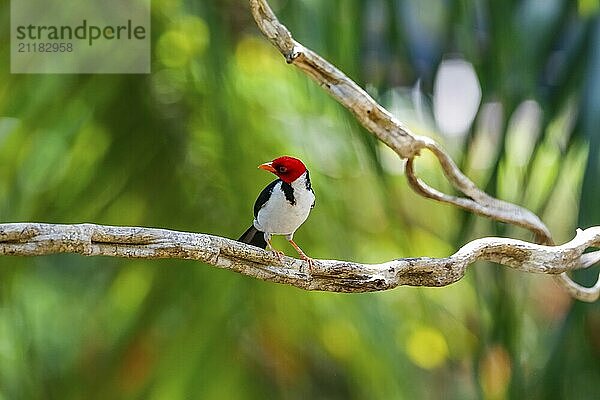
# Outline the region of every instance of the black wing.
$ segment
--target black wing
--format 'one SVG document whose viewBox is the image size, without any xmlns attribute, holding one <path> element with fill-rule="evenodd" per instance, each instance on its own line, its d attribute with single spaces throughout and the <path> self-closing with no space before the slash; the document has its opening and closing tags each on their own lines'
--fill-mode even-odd
<svg viewBox="0 0 600 400">
<path fill-rule="evenodd" d="M 271 196 L 273 189 L 280 181 L 282 180 L 278 179 L 272 182 L 263 189 L 259 195 L 254 205 L 254 217 L 256 218 L 258 214 L 259 211 L 269 199 Z"/>
</svg>

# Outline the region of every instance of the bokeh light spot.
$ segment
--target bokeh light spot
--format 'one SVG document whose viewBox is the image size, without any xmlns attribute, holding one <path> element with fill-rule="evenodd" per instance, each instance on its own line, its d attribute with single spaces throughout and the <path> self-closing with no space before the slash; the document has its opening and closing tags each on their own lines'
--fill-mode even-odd
<svg viewBox="0 0 600 400">
<path fill-rule="evenodd" d="M 181 67 L 187 65 L 193 57 L 200 55 L 204 52 L 209 43 L 209 30 L 205 22 L 200 18 L 193 16 L 187 16 L 181 20 L 159 38 L 156 49 L 158 58 L 163 64 L 169 67 Z"/>
<path fill-rule="evenodd" d="M 510 357 L 505 348 L 499 345 L 496 345 L 489 348 L 484 356 L 480 365 L 480 369 L 479 373 L 482 387 L 486 399 L 504 399 L 509 384 L 512 370 Z"/>
<path fill-rule="evenodd" d="M 584 17 L 588 17 L 593 16 L 596 12 L 597 14 L 599 7 L 600 9 L 600 2 L 597 0 L 578 0 L 578 10 L 580 15 Z"/>
<path fill-rule="evenodd" d="M 447 359 L 449 352 L 447 342 L 443 335 L 439 330 L 429 327 L 417 327 L 409 336 L 406 343 L 406 351 L 411 361 L 420 367 L 426 369 L 433 369 L 442 365 Z"/>
<path fill-rule="evenodd" d="M 263 76 L 280 72 L 285 65 L 280 55 L 265 41 L 258 38 L 249 36 L 240 40 L 235 51 L 235 57 L 236 63 L 242 72 L 246 74 Z"/>
<path fill-rule="evenodd" d="M 475 71 L 471 63 L 460 59 L 444 60 L 439 67 L 435 80 L 433 104 L 435 118 L 440 130 L 448 136 L 459 136 L 464 134 L 470 127 L 475 117 L 479 107 L 482 94 L 480 85 Z"/>
<path fill-rule="evenodd" d="M 347 321 L 343 320 L 331 322 L 323 327 L 321 335 L 324 346 L 331 354 L 338 358 L 343 359 L 351 358 L 359 341 L 359 335 L 354 326 Z"/>
</svg>

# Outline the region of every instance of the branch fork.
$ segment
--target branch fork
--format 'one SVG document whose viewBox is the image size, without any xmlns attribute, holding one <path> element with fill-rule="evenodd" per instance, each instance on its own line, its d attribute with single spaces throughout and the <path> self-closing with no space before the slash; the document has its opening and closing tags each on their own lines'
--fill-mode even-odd
<svg viewBox="0 0 600 400">
<path fill-rule="evenodd" d="M 415 134 L 397 120 L 345 74 L 317 54 L 294 40 L 289 30 L 279 21 L 266 0 L 250 0 L 251 11 L 260 30 L 271 43 L 278 49 L 288 62 L 296 66 L 316 82 L 343 106 L 347 108 L 366 129 L 394 151 L 400 157 L 407 160 L 405 171 L 409 184 L 419 195 L 456 206 L 485 217 L 522 227 L 532 232 L 539 243 L 550 245 L 554 243 L 549 230 L 541 220 L 531 211 L 517 205 L 493 198 L 476 186 L 456 165 L 450 156 L 433 139 Z M 414 168 L 414 159 L 425 149 L 431 151 L 438 160 L 445 176 L 453 187 L 466 197 L 461 197 L 444 193 L 430 186 L 416 175 Z M 557 277 L 557 283 L 565 288 L 575 298 L 587 297 L 590 292 L 600 294 L 600 278 L 593 288 L 584 288 L 573 281 L 564 273 Z"/>
<path fill-rule="evenodd" d="M 350 111 L 365 128 L 407 162 L 405 170 L 409 186 L 422 196 L 453 205 L 483 216 L 525 228 L 534 233 L 540 245 L 513 239 L 492 237 L 477 239 L 465 245 L 452 255 L 444 258 L 404 258 L 378 264 L 365 264 L 333 260 L 316 260 L 310 270 L 306 262 L 285 256 L 281 260 L 270 252 L 226 238 L 205 234 L 139 227 L 123 227 L 88 224 L 66 225 L 34 223 L 0 223 L 0 255 L 36 256 L 59 253 L 75 253 L 87 256 L 108 256 L 145 259 L 172 258 L 195 260 L 264 280 L 294 286 L 302 289 L 341 292 L 363 292 L 387 290 L 401 285 L 422 286 L 446 286 L 462 279 L 469 264 L 482 260 L 494 262 L 523 272 L 549 274 L 576 299 L 592 303 L 600 298 L 600 277 L 593 287 L 583 287 L 572 280 L 566 272 L 590 267 L 600 262 L 600 251 L 585 253 L 586 249 L 600 246 L 600 226 L 577 230 L 575 238 L 561 246 L 554 246 L 549 230 L 535 214 L 523 207 L 493 198 L 481 190 L 461 172 L 449 155 L 431 138 L 414 134 L 343 73 L 320 56 L 294 40 L 289 30 L 279 21 L 265 0 L 249 0 L 256 24 L 265 36 L 281 53 L 289 64 L 295 65 Z M 447 194 L 433 188 L 419 178 L 414 171 L 414 159 L 424 150 L 430 150 L 438 160 L 446 178 L 464 197 Z"/>
</svg>

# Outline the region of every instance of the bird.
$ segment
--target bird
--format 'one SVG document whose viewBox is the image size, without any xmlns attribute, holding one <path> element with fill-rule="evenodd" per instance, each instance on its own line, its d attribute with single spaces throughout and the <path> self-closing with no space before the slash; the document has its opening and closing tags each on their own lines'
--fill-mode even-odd
<svg viewBox="0 0 600 400">
<path fill-rule="evenodd" d="M 253 223 L 241 236 L 238 241 L 272 251 L 280 260 L 284 254 L 273 247 L 271 241 L 272 235 L 284 235 L 289 242 L 299 254 L 300 258 L 308 262 L 309 268 L 313 267 L 313 260 L 305 254 L 303 250 L 294 242 L 293 237 L 297 229 L 305 222 L 315 205 L 315 195 L 312 188 L 308 170 L 305 165 L 300 159 L 289 156 L 281 156 L 269 162 L 261 164 L 258 168 L 275 174 L 278 178 L 266 186 L 260 193 L 254 205 L 254 218 Z"/>
</svg>

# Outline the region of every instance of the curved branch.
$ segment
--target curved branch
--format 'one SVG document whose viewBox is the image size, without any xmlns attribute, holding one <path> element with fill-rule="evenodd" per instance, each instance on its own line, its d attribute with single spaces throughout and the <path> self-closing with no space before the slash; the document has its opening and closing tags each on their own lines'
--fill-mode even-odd
<svg viewBox="0 0 600 400">
<path fill-rule="evenodd" d="M 451 159 L 435 144 L 426 147 L 432 150 L 442 165 L 447 164 L 448 166 L 442 168 L 449 181 L 457 181 L 456 185 L 463 193 L 468 194 L 469 198 L 456 196 L 444 193 L 430 186 L 417 177 L 414 168 L 414 158 L 408 158 L 405 169 L 408 183 L 414 191 L 425 197 L 442 202 L 454 205 L 482 216 L 488 217 L 498 221 L 509 223 L 528 229 L 536 235 L 536 241 L 545 244 L 553 244 L 549 231 L 540 219 L 533 213 L 526 209 L 492 197 L 480 190 L 462 173 Z"/>
<path fill-rule="evenodd" d="M 419 193 L 429 198 L 453 204 L 469 211 L 501 221 L 524 227 L 537 235 L 542 243 L 552 244 L 550 232 L 540 219 L 530 211 L 516 205 L 493 198 L 481 190 L 466 176 L 462 173 L 453 161 L 433 139 L 413 133 L 380 105 L 359 86 L 342 72 L 323 58 L 293 39 L 291 33 L 277 18 L 265 0 L 250 0 L 253 16 L 261 31 L 282 54 L 287 61 L 300 69 L 316 82 L 342 105 L 347 108 L 366 129 L 394 151 L 401 157 L 410 161 L 419 154 L 421 150 L 428 149 L 437 157 L 445 175 L 454 188 L 465 194 L 468 198 L 446 195 L 421 182 L 415 175 L 411 164 L 407 171 L 407 176 L 412 187 Z"/>
<path fill-rule="evenodd" d="M 561 246 L 546 246 L 507 238 L 481 238 L 468 243 L 451 256 L 444 258 L 414 258 L 398 259 L 379 264 L 364 264 L 332 260 L 315 260 L 314 267 L 309 270 L 306 262 L 287 257 L 280 260 L 271 253 L 258 248 L 225 238 L 211 235 L 140 227 L 120 227 L 89 224 L 65 225 L 30 223 L 0 224 L 0 254 L 7 255 L 34 256 L 61 253 L 76 253 L 88 256 L 108 256 L 151 259 L 162 258 L 174 258 L 195 260 L 264 280 L 296 286 L 303 289 L 342 292 L 361 292 L 387 290 L 401 285 L 422 286 L 446 286 L 461 279 L 469 265 L 478 260 L 495 262 L 520 271 L 555 275 L 560 283 L 575 297 L 584 301 L 596 301 L 600 294 L 600 278 L 593 288 L 585 288 L 577 285 L 566 275 L 567 271 L 590 267 L 600 261 L 600 251 L 584 254 L 587 247 L 600 247 L 600 226 L 578 231 L 574 239 Z M 342 104 L 347 107 L 368 130 L 408 161 L 407 176 L 412 187 L 424 196 L 456 205 L 479 214 L 527 228 L 536 234 L 541 242 L 550 244 L 552 240 L 546 227 L 533 213 L 515 205 L 492 198 L 482 191 L 460 171 L 449 156 L 431 139 L 413 134 L 344 74 L 319 56 L 293 40 L 291 34 L 277 19 L 264 0 L 250 0 L 254 16 L 262 31 L 278 48 L 289 62 L 297 66 L 319 83 Z M 439 192 L 418 179 L 413 170 L 413 160 L 423 148 L 432 151 L 439 161 L 448 180 L 467 197 L 456 197 Z"/>
<path fill-rule="evenodd" d="M 36 256 L 60 253 L 75 253 L 87 256 L 107 256 L 150 259 L 167 258 L 196 260 L 217 267 L 227 269 L 263 280 L 295 286 L 302 289 L 338 292 L 363 292 L 387 290 L 401 285 L 420 286 L 447 286 L 461 279 L 470 264 L 483 260 L 498 263 L 523 272 L 547 274 L 560 274 L 566 271 L 589 267 L 591 261 L 598 261 L 598 253 L 583 253 L 588 247 L 600 246 L 600 226 L 578 231 L 574 240 L 560 246 L 545 246 L 513 239 L 489 237 L 475 240 L 465 245 L 454 254 L 445 258 L 430 258 L 426 257 L 398 259 L 379 264 L 363 264 L 345 261 L 329 260 L 315 260 L 313 268 L 309 270 L 307 262 L 287 257 L 280 260 L 270 252 L 226 238 L 206 234 L 183 232 L 152 228 L 107 226 L 91 224 L 77 224 L 73 225 L 29 223 L 0 224 L 0 255 Z M 598 298 L 597 294 L 584 296 L 584 301 L 594 301 Z"/>
<path fill-rule="evenodd" d="M 296 66 L 316 82 L 342 105 L 347 108 L 366 129 L 403 158 L 407 160 L 406 174 L 409 185 L 418 193 L 425 197 L 451 204 L 480 215 L 525 228 L 534 233 L 537 242 L 552 245 L 553 241 L 550 232 L 543 222 L 531 211 L 517 205 L 493 198 L 476 186 L 456 165 L 449 155 L 431 138 L 417 135 L 413 133 L 342 72 L 323 58 L 293 39 L 289 30 L 279 21 L 266 0 L 249 0 L 253 16 L 260 30 L 285 58 L 287 62 Z M 428 185 L 417 177 L 414 170 L 414 159 L 424 149 L 431 151 L 439 161 L 445 176 L 454 188 L 467 197 L 460 197 L 441 192 Z M 583 300 L 596 296 L 600 289 L 597 285 L 591 288 L 586 288 L 576 283 L 564 272 L 555 281 L 562 286 L 574 297 Z"/>
</svg>

